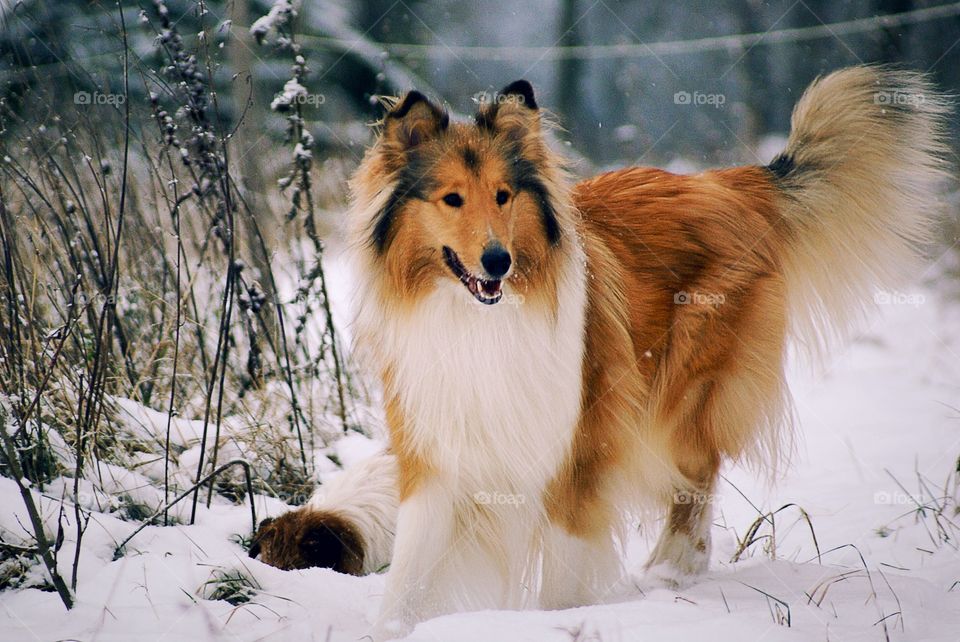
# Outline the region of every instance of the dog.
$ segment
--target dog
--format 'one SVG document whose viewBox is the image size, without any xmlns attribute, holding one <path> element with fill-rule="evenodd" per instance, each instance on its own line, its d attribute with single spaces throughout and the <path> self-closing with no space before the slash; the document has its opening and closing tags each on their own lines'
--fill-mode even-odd
<svg viewBox="0 0 960 642">
<path fill-rule="evenodd" d="M 817 355 L 850 332 L 869 307 L 877 288 L 894 288 L 915 270 L 938 209 L 937 186 L 946 173 L 944 131 L 949 104 L 920 73 L 862 65 L 817 78 L 796 104 L 786 149 L 770 163 L 682 175 L 636 166 L 573 182 L 564 159 L 550 144 L 550 122 L 527 81 L 514 82 L 485 102 L 471 122 L 455 122 L 440 105 L 414 90 L 389 105 L 377 138 L 350 182 L 349 236 L 359 276 L 355 334 L 356 351 L 382 382 L 392 462 L 366 474 L 391 479 L 396 491 L 378 510 L 394 513 L 396 531 L 376 638 L 402 634 L 426 618 L 460 610 L 570 607 L 600 602 L 614 590 L 640 582 L 678 586 L 708 569 L 712 498 L 723 462 L 743 462 L 773 472 L 790 456 L 794 420 L 783 371 L 788 339 Z M 643 569 L 623 569 L 621 549 L 631 520 L 665 515 L 663 530 Z M 290 524 L 281 540 L 324 528 L 324 517 L 315 525 Z M 358 528 L 341 556 L 378 534 Z"/>
</svg>

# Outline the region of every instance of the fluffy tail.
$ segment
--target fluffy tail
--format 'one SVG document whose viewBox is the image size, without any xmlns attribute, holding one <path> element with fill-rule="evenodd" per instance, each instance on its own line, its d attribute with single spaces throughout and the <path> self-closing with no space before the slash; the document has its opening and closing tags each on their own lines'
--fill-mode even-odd
<svg viewBox="0 0 960 642">
<path fill-rule="evenodd" d="M 317 566 L 335 569 L 339 572 L 360 575 L 377 572 L 389 564 L 392 553 L 394 533 L 398 510 L 398 471 L 395 457 L 388 453 L 381 453 L 356 464 L 319 487 L 307 504 L 300 508 L 262 521 L 248 551 L 251 558 L 259 557 L 264 563 L 284 569 L 303 569 Z"/>
<path fill-rule="evenodd" d="M 791 302 L 791 318 L 796 337 L 816 355 L 832 338 L 847 334 L 859 321 L 866 307 L 900 287 L 907 276 L 917 276 L 921 245 L 927 241 L 938 210 L 938 185 L 946 174 L 945 120 L 951 106 L 923 74 L 875 65 L 843 69 L 815 81 L 802 96 L 792 114 L 792 128 L 785 151 L 769 165 L 783 194 L 782 212 L 789 249 L 784 264 Z"/>
<path fill-rule="evenodd" d="M 389 564 L 392 556 L 393 540 L 399 507 L 398 482 L 399 473 L 395 456 L 386 452 L 375 455 L 352 466 L 319 488 L 304 508 L 325 513 L 332 513 L 343 519 L 356 530 L 362 539 L 363 553 L 363 573 L 377 572 Z"/>
</svg>

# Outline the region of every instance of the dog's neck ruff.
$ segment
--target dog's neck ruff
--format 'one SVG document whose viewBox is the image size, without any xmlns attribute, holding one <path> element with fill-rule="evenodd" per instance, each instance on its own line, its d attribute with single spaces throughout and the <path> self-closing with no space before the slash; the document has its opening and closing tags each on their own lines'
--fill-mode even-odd
<svg viewBox="0 0 960 642">
<path fill-rule="evenodd" d="M 581 409 L 584 330 L 587 301 L 584 254 L 578 240 L 571 234 L 556 251 L 563 253 L 557 262 L 557 302 L 553 311 L 512 296 L 508 281 L 504 286 L 504 301 L 489 307 L 476 302 L 459 282 L 441 278 L 434 290 L 410 310 L 387 314 L 374 286 L 363 290 L 357 325 L 368 355 L 373 355 L 381 372 L 389 372 L 393 390 L 384 391 L 395 398 L 404 416 L 404 442 L 458 487 L 457 494 L 498 493 L 524 496 L 527 503 L 539 504 L 543 488 L 555 474 L 568 452 Z"/>
</svg>

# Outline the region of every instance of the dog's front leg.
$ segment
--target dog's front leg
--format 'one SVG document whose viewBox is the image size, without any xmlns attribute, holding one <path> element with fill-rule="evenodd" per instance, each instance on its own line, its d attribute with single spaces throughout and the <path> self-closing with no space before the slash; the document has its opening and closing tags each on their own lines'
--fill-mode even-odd
<svg viewBox="0 0 960 642">
<path fill-rule="evenodd" d="M 398 517 L 396 535 L 391 565 L 387 575 L 385 595 L 373 637 L 377 640 L 401 637 L 407 633 L 419 622 L 430 617 L 452 611 L 452 587 L 440 586 L 448 575 L 444 571 L 454 545 L 454 502 L 448 487 L 435 478 L 423 482 L 407 497 L 401 501 Z"/>
</svg>

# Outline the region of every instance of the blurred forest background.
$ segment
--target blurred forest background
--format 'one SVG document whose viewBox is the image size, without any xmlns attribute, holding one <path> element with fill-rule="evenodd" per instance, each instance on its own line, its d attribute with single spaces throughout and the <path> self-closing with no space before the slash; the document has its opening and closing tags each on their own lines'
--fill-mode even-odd
<svg viewBox="0 0 960 642">
<path fill-rule="evenodd" d="M 766 134 L 787 132 L 790 111 L 801 90 L 818 74 L 861 62 L 889 62 L 929 71 L 943 88 L 960 89 L 960 9 L 934 0 L 836 0 L 778 1 L 736 0 L 677 2 L 593 0 L 554 0 L 461 2 L 410 0 L 306 0 L 299 9 L 295 29 L 311 72 L 306 84 L 314 97 L 304 114 L 323 154 L 356 157 L 370 138 L 365 124 L 380 115 L 372 95 L 393 94 L 415 86 L 446 100 L 454 110 L 469 113 L 476 92 L 496 90 L 517 77 L 529 78 L 540 91 L 541 103 L 559 114 L 573 146 L 598 165 L 635 162 L 664 163 L 681 154 L 700 164 L 756 161 L 750 149 Z M 4 99 L 16 110 L 26 88 L 54 82 L 61 101 L 72 102 L 75 91 L 118 91 L 121 73 L 114 4 L 79 0 L 3 0 L 3 29 L 0 42 L 0 75 Z M 214 71 L 221 120 L 229 128 L 247 110 L 239 135 L 248 150 L 264 135 L 283 136 L 282 123 L 268 117 L 269 105 L 288 77 L 286 63 L 258 48 L 247 28 L 270 8 L 270 2 L 248 0 L 218 1 L 171 0 L 165 3 L 179 30 L 189 41 L 202 31 L 225 50 Z M 131 27 L 130 40 L 139 65 L 150 67 L 157 57 L 154 32 Z M 677 91 L 722 96 L 722 104 L 676 105 Z M 154 8 L 151 2 L 125 2 L 129 25 L 137 25 L 141 9 L 149 17 Z M 149 82 L 131 85 L 131 100 L 145 104 Z M 256 162 L 243 162 L 243 174 L 250 179 L 263 170 Z M 902 13 L 903 18 L 885 22 L 874 17 Z M 758 34 L 751 38 L 723 38 L 735 34 Z"/>
</svg>

